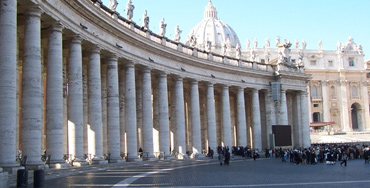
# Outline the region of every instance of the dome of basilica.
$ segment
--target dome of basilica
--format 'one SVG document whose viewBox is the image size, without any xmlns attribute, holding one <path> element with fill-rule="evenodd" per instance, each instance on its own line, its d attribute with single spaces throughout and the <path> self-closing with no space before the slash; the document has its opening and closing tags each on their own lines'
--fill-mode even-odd
<svg viewBox="0 0 370 188">
<path fill-rule="evenodd" d="M 219 51 L 225 44 L 228 49 L 236 47 L 238 43 L 240 47 L 240 42 L 237 35 L 231 27 L 224 22 L 218 19 L 217 12 L 216 8 L 215 8 L 210 0 L 208 4 L 205 9 L 204 16 L 203 20 L 192 29 L 189 34 L 185 42 L 187 45 L 210 51 Z"/>
</svg>

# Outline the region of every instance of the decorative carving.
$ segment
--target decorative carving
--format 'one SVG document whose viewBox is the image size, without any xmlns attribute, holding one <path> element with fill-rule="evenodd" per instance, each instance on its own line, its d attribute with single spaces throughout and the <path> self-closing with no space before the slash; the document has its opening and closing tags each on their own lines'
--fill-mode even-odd
<svg viewBox="0 0 370 188">
<path fill-rule="evenodd" d="M 182 30 L 180 30 L 178 24 L 175 29 L 174 40 L 175 42 L 179 42 L 180 41 L 181 37 Z"/>
</svg>

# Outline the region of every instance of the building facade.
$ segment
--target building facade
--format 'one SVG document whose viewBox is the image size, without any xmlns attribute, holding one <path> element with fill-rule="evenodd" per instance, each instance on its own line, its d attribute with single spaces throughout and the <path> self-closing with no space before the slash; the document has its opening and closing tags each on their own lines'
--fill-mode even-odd
<svg viewBox="0 0 370 188">
<path fill-rule="evenodd" d="M 310 147 L 308 98 L 307 85 L 311 76 L 304 73 L 303 66 L 293 65 L 289 59 L 270 63 L 247 60 L 237 48 L 224 49 L 227 53 L 221 54 L 196 47 L 197 43 L 187 44 L 153 33 L 147 25 L 140 26 L 131 21 L 132 14 L 124 18 L 116 12 L 114 4 L 108 7 L 97 0 L 70 0 L 66 1 L 52 0 L 47 1 L 41 0 L 1 0 L 0 27 L 0 67 L 0 166 L 4 168 L 18 166 L 14 159 L 19 149 L 26 158 L 28 166 L 37 166 L 43 164 L 39 156 L 45 151 L 51 156 L 51 163 L 64 163 L 66 156 L 78 162 L 89 156 L 95 162 L 103 161 L 103 154 L 110 154 L 110 162 L 120 162 L 123 155 L 127 155 L 128 161 L 138 160 L 138 151 L 140 147 L 153 159 L 162 151 L 167 158 L 173 156 L 180 159 L 187 156 L 200 157 L 210 148 L 216 151 L 216 146 L 247 146 L 258 149 L 273 147 L 270 137 L 273 125 L 292 125 L 292 146 L 303 147 Z M 289 47 L 283 44 L 276 49 L 288 53 Z M 228 41 L 227 35 L 222 39 Z"/>
</svg>

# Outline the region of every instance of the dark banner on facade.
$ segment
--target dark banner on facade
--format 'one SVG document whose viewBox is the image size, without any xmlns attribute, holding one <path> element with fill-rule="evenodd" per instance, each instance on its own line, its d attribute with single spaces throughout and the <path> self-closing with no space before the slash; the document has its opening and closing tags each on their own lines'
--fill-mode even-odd
<svg viewBox="0 0 370 188">
<path fill-rule="evenodd" d="M 284 146 L 292 146 L 291 130 L 291 126 L 289 125 L 272 125 L 272 132 L 274 135 L 275 142 L 275 146 L 279 146 L 277 147 Z"/>
</svg>

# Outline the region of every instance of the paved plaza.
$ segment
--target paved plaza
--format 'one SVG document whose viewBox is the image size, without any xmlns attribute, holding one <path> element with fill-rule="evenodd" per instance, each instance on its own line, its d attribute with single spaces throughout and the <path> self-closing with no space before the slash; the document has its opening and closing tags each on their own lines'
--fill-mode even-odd
<svg viewBox="0 0 370 188">
<path fill-rule="evenodd" d="M 370 183 L 368 176 L 370 168 L 370 164 L 365 164 L 363 160 L 349 160 L 348 166 L 342 166 L 338 163 L 335 165 L 327 165 L 323 163 L 314 165 L 297 165 L 287 162 L 281 162 L 281 159 L 271 158 L 261 158 L 254 161 L 251 159 L 235 158 L 231 161 L 229 166 L 219 166 L 217 159 L 195 159 L 160 161 L 149 161 L 120 164 L 111 164 L 103 166 L 82 167 L 66 170 L 55 170 L 47 171 L 46 183 L 46 187 L 58 188 L 77 187 L 317 187 L 323 187 L 327 188 L 336 187 L 368 187 Z"/>
</svg>

